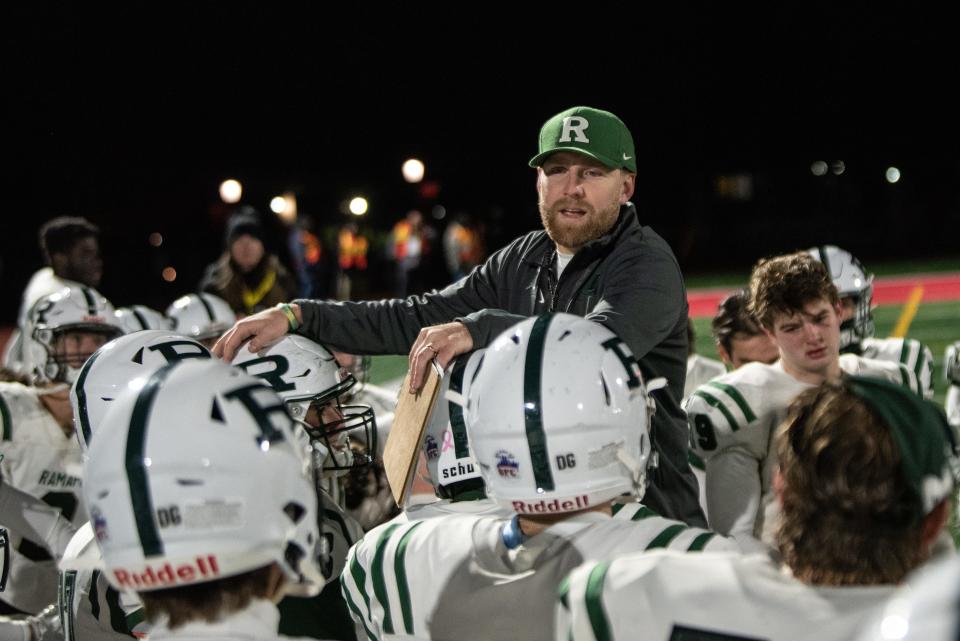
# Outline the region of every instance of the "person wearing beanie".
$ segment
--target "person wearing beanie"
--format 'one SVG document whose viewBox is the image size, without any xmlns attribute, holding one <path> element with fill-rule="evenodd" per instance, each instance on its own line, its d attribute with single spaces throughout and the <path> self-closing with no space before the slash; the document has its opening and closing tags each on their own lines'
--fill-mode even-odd
<svg viewBox="0 0 960 641">
<path fill-rule="evenodd" d="M 225 251 L 216 262 L 208 266 L 201 281 L 199 290 L 221 296 L 238 315 L 246 316 L 276 305 L 291 298 L 298 291 L 292 276 L 275 255 L 266 251 L 264 231 L 258 214 L 252 208 L 244 207 L 228 220 L 225 237 Z"/>
</svg>

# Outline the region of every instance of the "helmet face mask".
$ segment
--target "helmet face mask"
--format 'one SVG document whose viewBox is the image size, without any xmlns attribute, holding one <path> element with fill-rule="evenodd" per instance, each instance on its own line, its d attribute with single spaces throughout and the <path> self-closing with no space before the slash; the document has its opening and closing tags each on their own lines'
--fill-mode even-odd
<svg viewBox="0 0 960 641">
<path fill-rule="evenodd" d="M 321 345 L 301 336 L 291 335 L 255 354 L 244 348 L 239 350 L 232 363 L 252 375 L 263 379 L 280 395 L 291 415 L 309 437 L 316 451 L 322 455 L 322 463 L 318 463 L 323 472 L 338 475 L 354 468 L 371 465 L 376 447 L 377 431 L 373 409 L 367 405 L 342 405 L 341 398 L 348 395 L 357 383 L 352 375 L 342 370 L 330 351 Z M 362 453 L 351 445 L 359 439 L 364 446 Z"/>
<path fill-rule="evenodd" d="M 500 335 L 486 351 L 482 368 L 469 389 L 467 420 L 472 445 L 488 488 L 500 504 L 520 514 L 545 514 L 584 510 L 630 492 L 641 497 L 645 488 L 645 472 L 652 450 L 649 432 L 650 404 L 636 360 L 622 341 L 602 325 L 570 314 L 548 314 L 522 322 Z"/>
</svg>

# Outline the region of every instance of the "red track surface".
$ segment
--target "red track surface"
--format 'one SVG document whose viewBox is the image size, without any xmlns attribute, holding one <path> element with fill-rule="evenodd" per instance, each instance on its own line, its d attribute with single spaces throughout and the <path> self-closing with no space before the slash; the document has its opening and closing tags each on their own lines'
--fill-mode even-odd
<svg viewBox="0 0 960 641">
<path fill-rule="evenodd" d="M 951 274 L 919 274 L 875 279 L 873 300 L 876 305 L 892 305 L 905 303 L 916 286 L 923 286 L 922 302 L 952 301 L 960 300 L 960 272 Z M 714 288 L 688 291 L 688 299 L 690 307 L 689 316 L 694 317 L 713 317 L 720 302 L 733 288 Z"/>
</svg>

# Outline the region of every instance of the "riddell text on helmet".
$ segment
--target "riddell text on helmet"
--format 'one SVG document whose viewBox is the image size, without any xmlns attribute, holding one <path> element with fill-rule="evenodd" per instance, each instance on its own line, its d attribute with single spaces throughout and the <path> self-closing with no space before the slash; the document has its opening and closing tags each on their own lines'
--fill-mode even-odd
<svg viewBox="0 0 960 641">
<path fill-rule="evenodd" d="M 220 573 L 215 555 L 197 556 L 193 563 L 187 563 L 174 566 L 168 562 L 158 567 L 147 566 L 142 570 L 133 571 L 120 569 L 113 570 L 114 577 L 118 585 L 135 591 L 171 587 L 181 584 L 193 583 L 199 580 L 212 580 L 218 577 Z"/>
<path fill-rule="evenodd" d="M 565 512 L 581 510 L 589 507 L 588 495 L 581 495 L 572 500 L 563 500 L 555 499 L 551 501 L 542 500 L 533 502 L 518 500 L 512 501 L 512 506 L 514 511 L 519 514 L 535 514 Z"/>
</svg>

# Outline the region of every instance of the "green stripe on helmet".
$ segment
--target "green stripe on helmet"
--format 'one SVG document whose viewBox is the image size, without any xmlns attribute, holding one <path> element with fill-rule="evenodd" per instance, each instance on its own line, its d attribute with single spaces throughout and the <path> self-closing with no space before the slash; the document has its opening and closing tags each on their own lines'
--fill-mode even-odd
<svg viewBox="0 0 960 641">
<path fill-rule="evenodd" d="M 545 314 L 536 319 L 530 331 L 524 367 L 524 417 L 528 446 L 536 484 L 538 490 L 550 491 L 556 489 L 550 466 L 546 436 L 543 428 L 542 385 L 543 357 L 547 332 L 554 314 Z"/>
<path fill-rule="evenodd" d="M 77 378 L 75 390 L 76 390 L 78 415 L 76 416 L 84 442 L 88 448 L 92 437 L 92 431 L 90 423 L 87 405 L 87 397 L 85 387 L 85 382 L 94 364 L 101 354 L 101 350 L 97 350 L 83 365 Z"/>
<path fill-rule="evenodd" d="M 148 423 L 155 399 L 164 381 L 176 364 L 172 363 L 164 366 L 155 372 L 140 391 L 135 402 L 129 425 L 125 453 L 125 465 L 134 515 L 141 546 L 146 557 L 163 554 L 164 548 L 154 518 L 154 508 L 150 494 L 149 478 L 144 461 Z"/>
<path fill-rule="evenodd" d="M 460 459 L 469 456 L 469 441 L 463 413 L 463 407 L 452 401 L 448 401 L 448 411 L 456 458 Z M 469 359 L 466 355 L 457 360 L 451 373 L 450 389 L 458 394 L 462 394 L 465 371 Z"/>
</svg>

